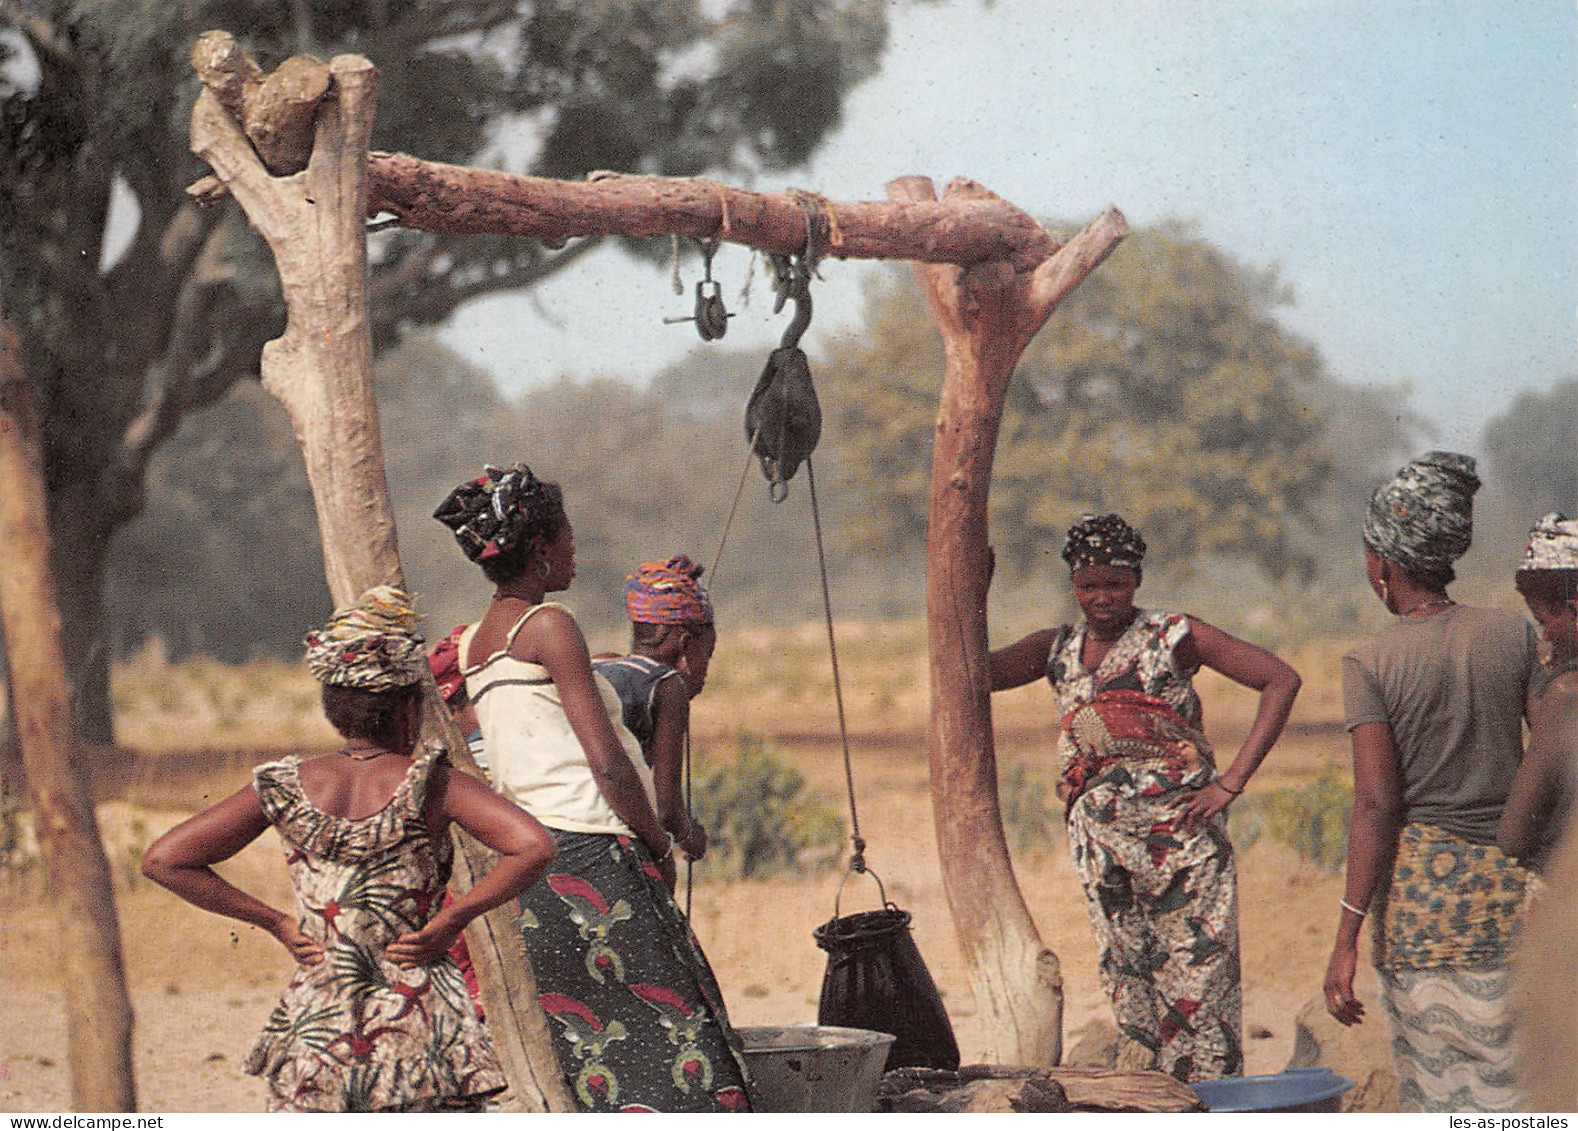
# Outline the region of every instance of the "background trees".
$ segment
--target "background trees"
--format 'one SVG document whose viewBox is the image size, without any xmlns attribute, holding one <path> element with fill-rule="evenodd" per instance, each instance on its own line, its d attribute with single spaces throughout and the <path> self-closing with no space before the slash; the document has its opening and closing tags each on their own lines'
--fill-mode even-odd
<svg viewBox="0 0 1578 1131">
<path fill-rule="evenodd" d="M 1075 292 L 1025 353 L 1009 396 L 994 470 L 993 523 L 999 563 L 1021 571 L 1060 547 L 1066 525 L 1082 511 L 1120 510 L 1145 531 L 1159 562 L 1183 561 L 1205 555 L 1245 555 L 1275 576 L 1311 565 L 1298 534 L 1334 470 L 1322 427 L 1304 397 L 1327 378 L 1316 350 L 1281 327 L 1274 313 L 1292 297 L 1273 269 L 1251 269 L 1178 225 L 1134 231 L 1103 267 Z M 924 501 L 941 350 L 910 288 L 892 280 L 875 285 L 867 302 L 871 339 L 854 347 L 831 399 L 852 449 L 851 476 L 866 498 L 858 533 L 870 545 L 914 544 L 924 526 Z"/>
<path fill-rule="evenodd" d="M 164 5 L 133 0 L 0 0 L 0 300 L 17 326 L 42 397 L 51 519 L 58 549 L 68 666 L 73 670 L 80 726 L 90 740 L 110 738 L 103 595 L 110 540 L 143 506 L 150 460 L 190 412 L 215 403 L 236 381 L 254 376 L 259 347 L 281 328 L 275 281 L 255 238 L 232 208 L 196 210 L 183 189 L 203 172 L 186 150 L 187 115 L 195 92 L 185 55 L 199 31 L 228 28 L 266 69 L 293 53 L 361 52 L 380 65 L 382 82 L 375 146 L 443 160 L 575 178 L 594 168 L 676 174 L 777 167 L 802 162 L 837 120 L 844 95 L 879 61 L 887 27 L 880 0 L 756 0 L 721 6 L 690 0 L 631 0 L 623 3 L 379 0 L 296 0 L 288 5 L 216 0 Z M 588 250 L 585 243 L 560 251 L 506 239 L 447 240 L 394 231 L 374 238 L 369 293 L 376 342 L 387 346 L 407 328 L 438 322 L 471 297 L 538 283 Z"/>
</svg>

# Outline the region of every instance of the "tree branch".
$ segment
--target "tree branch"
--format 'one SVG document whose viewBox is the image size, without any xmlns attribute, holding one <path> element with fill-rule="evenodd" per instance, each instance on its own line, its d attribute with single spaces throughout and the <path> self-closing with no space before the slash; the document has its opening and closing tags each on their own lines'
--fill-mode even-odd
<svg viewBox="0 0 1578 1131">
<path fill-rule="evenodd" d="M 401 263 L 395 278 L 386 280 L 382 272 L 369 285 L 369 306 L 376 336 L 405 323 L 431 324 L 443 319 L 465 303 L 481 296 L 530 287 L 551 277 L 602 245 L 602 240 L 594 238 L 580 241 L 554 256 L 528 264 L 520 264 L 502 273 L 488 273 L 470 283 L 451 282 L 443 277 L 425 274 L 435 256 L 436 248 L 417 258 L 421 265 Z"/>
<path fill-rule="evenodd" d="M 410 53 L 441 37 L 474 34 L 491 30 L 516 17 L 514 0 L 451 0 L 436 2 L 412 6 L 405 17 L 377 33 L 369 44 L 367 53 L 374 57 L 396 57 Z"/>
</svg>

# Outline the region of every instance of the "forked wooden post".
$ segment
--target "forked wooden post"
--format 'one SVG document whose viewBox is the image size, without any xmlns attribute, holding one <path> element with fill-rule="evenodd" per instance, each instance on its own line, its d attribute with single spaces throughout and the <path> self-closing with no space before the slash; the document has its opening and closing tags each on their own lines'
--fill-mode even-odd
<svg viewBox="0 0 1578 1131">
<path fill-rule="evenodd" d="M 193 110 L 190 147 L 211 166 L 273 250 L 288 311 L 287 330 L 263 350 L 262 383 L 287 408 L 303 452 L 321 529 L 328 586 L 336 607 L 349 604 L 365 589 L 382 582 L 404 586 L 373 393 L 372 350 L 366 310 L 366 153 L 374 117 L 377 71 L 360 56 L 340 56 L 328 63 L 328 96 L 319 104 L 310 160 L 302 171 L 272 176 L 216 90 L 215 75 L 198 68 L 207 85 Z M 523 1111 L 573 1111 L 509 903 L 472 922 L 466 934 L 478 972 L 490 1031 L 511 1081 L 506 1106 Z M 457 764 L 474 771 L 465 740 L 428 678 L 423 737 L 443 741 Z M 457 829 L 456 884 L 464 891 L 488 865 L 488 851 Z"/>
<path fill-rule="evenodd" d="M 1045 258 L 1031 269 L 999 261 L 970 266 L 915 264 L 915 274 L 945 345 L 946 366 L 935 433 L 927 535 L 927 602 L 931 705 L 928 745 L 935 826 L 945 891 L 981 1013 L 994 1045 L 987 1059 L 1003 1065 L 1056 1066 L 1061 1060 L 1063 995 L 1058 957 L 1043 945 L 1014 876 L 1000 814 L 990 699 L 986 602 L 988 580 L 987 505 L 999 425 L 1010 380 L 1023 351 L 1060 301 L 1106 257 L 1128 230 L 1121 214 L 1109 209 L 1061 249 L 1048 238 Z M 910 201 L 936 199 L 930 179 L 909 176 L 889 183 L 890 197 Z M 976 183 L 959 179 L 947 186 L 944 201 L 998 200 Z"/>
</svg>

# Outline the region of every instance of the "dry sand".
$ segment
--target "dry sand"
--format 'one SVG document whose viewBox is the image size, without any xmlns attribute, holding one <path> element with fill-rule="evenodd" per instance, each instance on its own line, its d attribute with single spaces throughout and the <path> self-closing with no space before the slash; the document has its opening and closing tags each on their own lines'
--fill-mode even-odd
<svg viewBox="0 0 1578 1131">
<path fill-rule="evenodd" d="M 256 1111 L 262 1091 L 238 1066 L 290 972 L 286 953 L 260 932 L 189 908 L 136 875 L 134 859 L 150 839 L 202 803 L 246 782 L 246 766 L 264 756 L 243 751 L 220 756 L 167 752 L 118 767 L 115 800 L 100 807 L 105 839 L 118 879 L 128 978 L 137 1015 L 136 1056 L 140 1102 L 147 1111 Z M 850 695 L 854 767 L 869 864 L 885 883 L 888 897 L 914 915 L 914 936 L 944 996 L 966 1062 L 985 1058 L 986 1041 L 947 912 L 936 857 L 927 780 L 924 701 L 913 681 Z M 1265 841 L 1240 856 L 1247 1072 L 1274 1072 L 1285 1066 L 1292 1048 L 1295 1014 L 1320 988 L 1342 880 Z M 832 916 L 840 872 L 809 879 L 695 887 L 693 919 L 738 1024 L 814 1023 L 824 961 L 810 931 Z M 9 1022 L 0 1032 L 0 1110 L 64 1110 L 69 1101 L 62 989 L 53 973 L 50 919 L 36 901 L 36 879 L 0 880 L 0 971 Z M 743 725 L 776 738 L 778 750 L 842 808 L 843 771 L 829 704 L 801 695 L 741 702 L 725 692 L 696 702 L 699 750 L 731 750 L 733 728 Z M 1099 988 L 1084 901 L 1064 847 L 1055 842 L 1035 858 L 1015 861 L 1021 885 L 1043 939 L 1061 959 L 1066 991 L 1065 1032 L 1072 1038 L 1088 1021 L 1110 1015 Z M 1289 734 L 1250 789 L 1262 790 L 1313 776 L 1328 760 L 1348 757 L 1329 692 L 1304 695 Z M 1043 687 L 1003 695 L 997 706 L 1000 759 L 1045 759 L 1049 698 Z M 276 841 L 270 833 L 225 867 L 229 876 L 272 900 L 289 899 Z M 1231 751 L 1253 708 L 1253 699 L 1205 680 L 1208 727 L 1221 749 Z M 875 887 L 858 876 L 844 894 L 844 912 L 876 905 Z"/>
</svg>

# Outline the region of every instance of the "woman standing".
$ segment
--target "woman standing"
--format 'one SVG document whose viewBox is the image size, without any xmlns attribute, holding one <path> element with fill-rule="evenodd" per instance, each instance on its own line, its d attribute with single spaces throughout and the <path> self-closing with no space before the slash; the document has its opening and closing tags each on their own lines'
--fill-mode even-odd
<svg viewBox="0 0 1578 1131">
<path fill-rule="evenodd" d="M 1343 702 L 1353 750 L 1355 795 L 1342 914 L 1324 985 L 1328 1009 L 1343 1025 L 1361 1022 L 1366 1008 L 1354 994 L 1358 934 L 1368 911 L 1376 914 L 1373 951 L 1390 1030 L 1402 1111 L 1516 1111 L 1511 1033 L 1509 941 L 1524 889 L 1524 871 L 1496 846 L 1497 823 L 1522 754 L 1522 722 L 1537 650 L 1533 632 L 1520 615 L 1458 604 L 1447 594 L 1455 562 L 1471 545 L 1473 495 L 1480 485 L 1470 456 L 1432 451 L 1411 462 L 1371 495 L 1363 527 L 1368 582 L 1396 622 L 1343 658 Z"/>
<path fill-rule="evenodd" d="M 341 750 L 303 762 L 294 758 L 258 767 L 255 783 L 171 830 L 147 849 L 142 872 L 196 906 L 264 928 L 290 951 L 300 966 L 245 1062 L 246 1071 L 267 1080 L 269 1111 L 475 1111 L 507 1082 L 447 950 L 472 918 L 516 896 L 542 874 L 553 854 L 552 842 L 538 822 L 431 753 L 412 759 L 421 717 L 422 642 L 405 594 L 383 585 L 306 637 L 308 666 L 322 684 L 325 714 L 347 741 Z M 277 910 L 231 885 L 212 871 L 272 825 L 280 834 L 296 896 L 296 914 Z M 452 861 L 450 820 L 502 855 L 497 865 L 465 895 L 439 909 Z"/>
<path fill-rule="evenodd" d="M 1570 1111 L 1578 1104 L 1578 982 L 1578 936 L 1572 928 L 1578 913 L 1578 836 L 1573 821 L 1578 783 L 1578 522 L 1555 512 L 1538 520 L 1514 581 L 1541 630 L 1543 667 L 1529 701 L 1529 749 L 1513 781 L 1499 827 L 1500 848 L 1540 873 L 1538 884 L 1531 879 L 1526 928 L 1514 963 L 1520 1050 L 1520 1083 L 1531 1111 Z"/>
<path fill-rule="evenodd" d="M 991 655 L 992 690 L 1019 687 L 1045 675 L 1054 690 L 1061 717 L 1059 795 L 1068 807 L 1067 827 L 1074 861 L 1082 880 L 1098 945 L 1101 979 L 1112 1000 L 1121 1036 L 1120 1064 L 1163 1070 L 1188 1083 L 1242 1072 L 1241 1000 L 1235 867 L 1224 811 L 1243 790 L 1283 729 L 1301 683 L 1297 672 L 1277 657 L 1193 617 L 1134 606 L 1146 547 L 1143 538 L 1118 515 L 1086 516 L 1069 530 L 1063 551 L 1082 621 L 1036 632 Z M 1219 775 L 1202 729 L 1202 707 L 1191 680 L 1202 664 L 1261 694 L 1255 722 L 1231 765 Z"/>
<path fill-rule="evenodd" d="M 661 825 L 652 805 L 650 776 L 636 740 L 620 722 L 621 706 L 611 686 L 594 675 L 585 639 L 568 608 L 544 598 L 569 586 L 575 574 L 575 540 L 558 485 L 540 480 L 522 463 L 507 471 L 492 467 L 455 489 L 435 513 L 496 588 L 487 613 L 460 638 L 460 662 L 482 731 L 492 785 L 550 828 L 559 852 L 554 870 L 521 897 L 522 931 L 565 1077 L 584 1108 L 591 1111 L 688 1111 L 749 1110 L 748 1076 L 739 1039 L 730 1026 L 716 979 L 671 894 L 674 884 L 673 837 Z"/>
</svg>

